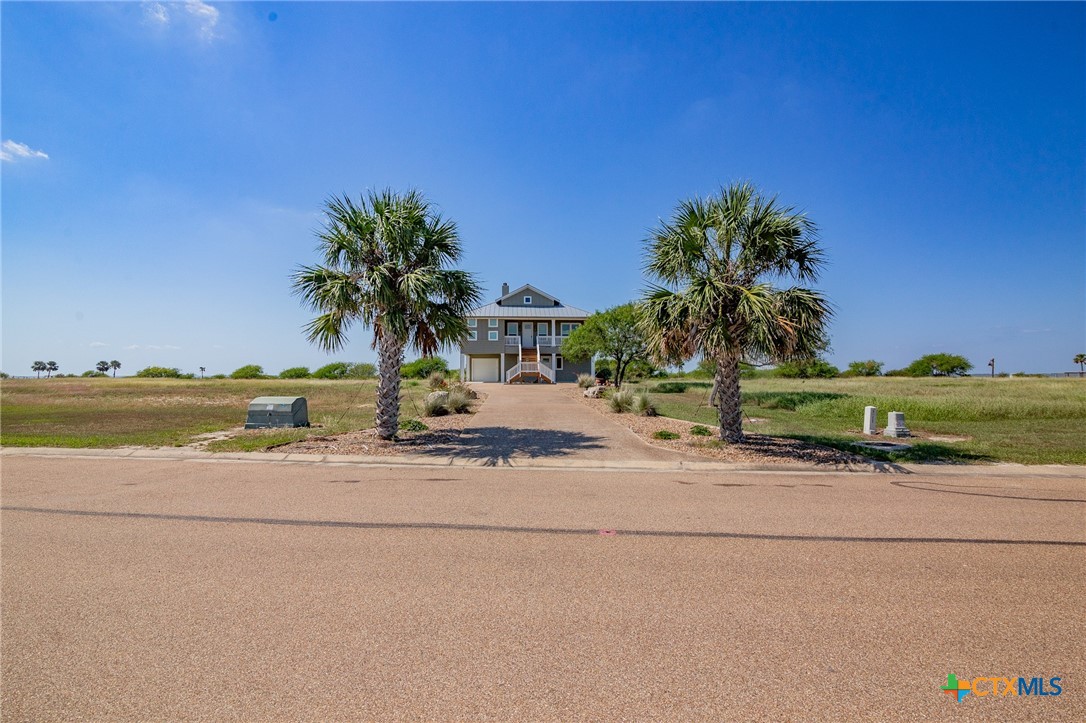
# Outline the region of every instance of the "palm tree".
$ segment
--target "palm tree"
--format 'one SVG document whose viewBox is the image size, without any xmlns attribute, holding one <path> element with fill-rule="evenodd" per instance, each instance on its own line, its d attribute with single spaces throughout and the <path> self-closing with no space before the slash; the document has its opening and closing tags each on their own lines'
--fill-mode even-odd
<svg viewBox="0 0 1086 723">
<path fill-rule="evenodd" d="M 201 375 L 201 379 L 203 379 L 206 368 L 200 365 L 199 370 Z"/>
<path fill-rule="evenodd" d="M 347 329 L 356 321 L 373 330 L 379 358 L 379 375 L 376 403 L 376 424 L 379 437 L 392 440 L 398 429 L 401 368 L 405 348 L 411 346 L 427 357 L 467 336 L 466 313 L 480 302 L 481 292 L 471 273 L 447 268 L 461 257 L 461 246 L 455 223 L 443 219 L 417 190 L 402 195 L 386 190 L 368 193 L 356 204 L 346 197 L 329 199 L 325 206 L 325 227 L 317 234 L 324 265 L 302 266 L 293 275 L 295 293 L 319 315 L 304 327 L 309 341 L 330 352 L 345 346 Z"/>
<path fill-rule="evenodd" d="M 46 361 L 47 378 L 51 377 L 51 374 L 59 370 L 59 365 L 54 361 Z"/>
<path fill-rule="evenodd" d="M 712 403 L 717 406 L 721 440 L 743 442 L 739 370 L 740 361 L 759 363 L 810 358 L 826 347 L 826 327 L 832 314 L 828 301 L 818 292 L 797 286 L 777 288 L 772 283 L 792 279 L 803 283 L 815 281 L 823 259 L 815 225 L 805 215 L 760 194 L 752 185 L 744 183 L 722 188 L 720 195 L 680 202 L 671 220 L 652 230 L 647 242 L 646 272 L 654 281 L 642 301 L 643 324 L 651 348 L 663 363 L 681 363 L 699 354 L 716 363 Z"/>
<path fill-rule="evenodd" d="M 1080 353 L 1075 356 L 1072 363 L 1076 363 L 1080 365 L 1080 376 L 1082 376 L 1084 368 L 1084 365 L 1086 365 L 1086 353 Z"/>
<path fill-rule="evenodd" d="M 109 361 L 99 361 L 96 365 L 97 371 L 104 374 L 109 370 L 110 366 Z"/>
<path fill-rule="evenodd" d="M 36 378 L 40 378 L 40 373 L 48 370 L 45 361 L 34 361 L 30 369 L 36 373 Z"/>
<path fill-rule="evenodd" d="M 113 377 L 116 378 L 116 371 L 121 368 L 121 364 L 118 360 L 113 360 L 109 362 L 109 368 L 113 370 Z"/>
</svg>

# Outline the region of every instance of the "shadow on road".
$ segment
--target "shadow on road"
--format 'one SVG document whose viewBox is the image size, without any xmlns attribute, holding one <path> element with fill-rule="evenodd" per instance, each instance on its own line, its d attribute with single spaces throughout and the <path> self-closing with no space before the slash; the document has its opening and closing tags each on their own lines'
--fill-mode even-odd
<svg viewBox="0 0 1086 723">
<path fill-rule="evenodd" d="M 606 449 L 603 438 L 570 431 L 542 429 L 495 427 L 468 428 L 454 440 L 428 446 L 412 453 L 429 456 L 446 456 L 482 460 L 486 466 L 496 466 L 509 463 L 511 457 L 526 458 L 563 457 L 591 450 Z"/>
</svg>

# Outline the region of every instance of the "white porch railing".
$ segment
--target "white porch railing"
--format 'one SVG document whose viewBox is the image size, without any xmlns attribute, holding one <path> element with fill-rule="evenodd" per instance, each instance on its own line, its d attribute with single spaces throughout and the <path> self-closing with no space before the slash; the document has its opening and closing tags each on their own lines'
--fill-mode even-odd
<svg viewBox="0 0 1086 723">
<path fill-rule="evenodd" d="M 537 337 L 537 344 L 541 347 L 557 347 L 561 345 L 563 337 L 552 335 L 541 335 Z"/>
<path fill-rule="evenodd" d="M 547 364 L 540 362 L 520 362 L 508 370 L 505 375 L 505 380 L 507 383 L 522 374 L 537 374 L 551 383 L 555 383 L 554 371 Z"/>
<path fill-rule="evenodd" d="M 519 346 L 521 342 L 520 336 L 514 335 L 506 335 L 504 338 L 504 346 Z"/>
<path fill-rule="evenodd" d="M 521 365 L 522 364 L 518 363 L 508 370 L 505 375 L 505 382 L 508 383 L 519 374 L 521 373 Z"/>
<path fill-rule="evenodd" d="M 542 362 L 538 362 L 539 371 L 540 375 L 546 378 L 549 382 L 553 383 L 555 379 L 554 371 L 546 364 Z"/>
</svg>

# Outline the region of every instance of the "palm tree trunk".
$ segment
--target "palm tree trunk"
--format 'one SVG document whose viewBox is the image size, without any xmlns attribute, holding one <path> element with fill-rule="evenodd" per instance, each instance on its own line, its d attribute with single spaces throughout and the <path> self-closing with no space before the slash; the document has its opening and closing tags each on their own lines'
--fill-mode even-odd
<svg viewBox="0 0 1086 723">
<path fill-rule="evenodd" d="M 390 440 L 397 434 L 400 408 L 399 401 L 404 342 L 385 335 L 379 341 L 379 379 L 376 398 L 376 424 L 378 436 L 383 439 Z"/>
<path fill-rule="evenodd" d="M 723 356 L 717 359 L 717 369 L 714 381 L 721 440 L 734 443 L 743 442 L 741 402 L 739 378 L 739 361 L 737 357 L 729 356 Z"/>
</svg>

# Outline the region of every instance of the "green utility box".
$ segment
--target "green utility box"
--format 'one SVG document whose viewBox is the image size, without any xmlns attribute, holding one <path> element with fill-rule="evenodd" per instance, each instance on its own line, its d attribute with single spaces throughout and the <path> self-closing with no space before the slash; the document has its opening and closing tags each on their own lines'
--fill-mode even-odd
<svg viewBox="0 0 1086 723">
<path fill-rule="evenodd" d="M 303 397 L 274 397 L 269 396 L 254 398 L 249 405 L 245 429 L 281 427 L 309 427 L 307 400 Z"/>
</svg>

